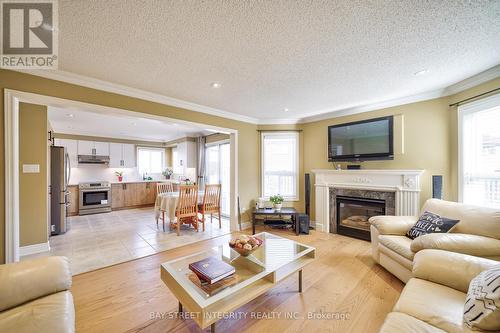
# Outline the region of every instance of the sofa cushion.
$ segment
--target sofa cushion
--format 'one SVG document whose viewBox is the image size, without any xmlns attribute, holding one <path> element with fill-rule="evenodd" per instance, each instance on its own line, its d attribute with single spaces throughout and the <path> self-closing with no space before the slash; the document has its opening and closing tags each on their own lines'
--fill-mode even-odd
<svg viewBox="0 0 500 333">
<path fill-rule="evenodd" d="M 477 328 L 490 331 L 500 331 L 500 264 L 481 273 L 472 280 L 470 284 L 464 308 L 464 319 L 467 325 L 472 328 Z"/>
<path fill-rule="evenodd" d="M 379 235 L 379 242 L 386 247 L 406 258 L 413 261 L 414 254 L 411 250 L 411 245 L 412 239 L 405 236 L 385 235 Z"/>
<path fill-rule="evenodd" d="M 426 211 L 419 217 L 419 218 L 415 225 L 408 230 L 406 234 L 409 238 L 414 239 L 420 236 L 428 234 L 437 233 L 446 233 L 456 225 L 460 220 L 451 219 Z"/>
<path fill-rule="evenodd" d="M 454 233 L 473 234 L 500 239 L 500 209 L 496 208 L 490 208 L 468 205 L 461 203 L 447 201 L 436 199 L 428 199 L 425 203 L 421 211 L 427 211 L 453 219 L 461 220 L 450 232 Z"/>
<path fill-rule="evenodd" d="M 413 278 L 408 281 L 402 292 L 400 297 L 393 310 L 398 312 L 402 312 L 414 317 L 436 327 L 451 333 L 469 331 L 467 327 L 463 322 L 463 310 L 466 294 L 451 288 L 438 284 L 424 280 Z"/>
<path fill-rule="evenodd" d="M 399 333 L 403 332 L 408 333 L 447 333 L 443 330 L 438 328 L 418 319 L 404 313 L 398 312 L 393 312 L 388 314 L 381 329 L 380 329 L 379 333 Z"/>
<path fill-rule="evenodd" d="M 72 294 L 68 291 L 64 291 L 40 298 L 22 305 L 0 313 L 0 332 L 7 333 L 21 333 L 44 332 L 59 333 L 74 332 L 75 326 L 75 315 Z"/>
</svg>

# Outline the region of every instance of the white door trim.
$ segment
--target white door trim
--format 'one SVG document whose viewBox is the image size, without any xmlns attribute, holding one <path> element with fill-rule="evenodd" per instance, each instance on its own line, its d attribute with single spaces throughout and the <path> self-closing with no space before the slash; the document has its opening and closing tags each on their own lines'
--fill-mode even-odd
<svg viewBox="0 0 500 333">
<path fill-rule="evenodd" d="M 238 213 L 237 208 L 238 186 L 238 130 L 197 123 L 169 117 L 152 115 L 135 111 L 115 108 L 54 97 L 8 89 L 4 89 L 4 102 L 5 162 L 5 262 L 9 263 L 19 261 L 20 254 L 19 243 L 19 102 L 23 102 L 42 105 L 65 107 L 87 110 L 94 110 L 105 113 L 123 114 L 165 121 L 171 120 L 176 123 L 199 126 L 217 131 L 230 133 L 231 139 L 231 205 L 230 209 L 231 231 L 238 231 Z"/>
</svg>

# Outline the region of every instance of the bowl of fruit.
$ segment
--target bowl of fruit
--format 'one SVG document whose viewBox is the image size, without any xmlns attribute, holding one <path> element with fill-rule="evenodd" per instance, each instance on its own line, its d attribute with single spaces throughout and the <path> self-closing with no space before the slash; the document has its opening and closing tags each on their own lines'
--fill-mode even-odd
<svg viewBox="0 0 500 333">
<path fill-rule="evenodd" d="M 230 247 L 232 248 L 241 255 L 246 257 L 252 253 L 260 247 L 264 243 L 260 238 L 253 236 L 242 235 L 235 239 L 230 240 L 229 243 Z"/>
</svg>

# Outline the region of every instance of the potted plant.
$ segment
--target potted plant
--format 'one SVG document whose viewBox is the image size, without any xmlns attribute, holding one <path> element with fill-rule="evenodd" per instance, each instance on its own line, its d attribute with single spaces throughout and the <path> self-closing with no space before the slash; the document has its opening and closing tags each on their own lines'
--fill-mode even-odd
<svg viewBox="0 0 500 333">
<path fill-rule="evenodd" d="M 281 195 L 278 194 L 270 197 L 270 201 L 272 202 L 275 209 L 277 210 L 281 210 L 284 199 Z"/>
<path fill-rule="evenodd" d="M 173 174 L 173 169 L 171 168 L 166 168 L 162 173 L 165 177 L 166 179 L 170 179 L 172 174 Z"/>
<path fill-rule="evenodd" d="M 118 181 L 121 182 L 122 182 L 123 178 L 123 171 L 115 171 L 115 175 L 118 177 Z"/>
</svg>

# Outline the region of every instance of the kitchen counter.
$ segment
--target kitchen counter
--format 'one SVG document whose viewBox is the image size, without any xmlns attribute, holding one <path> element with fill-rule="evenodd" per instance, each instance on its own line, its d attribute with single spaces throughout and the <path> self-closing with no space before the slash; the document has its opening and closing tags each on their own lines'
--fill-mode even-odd
<svg viewBox="0 0 500 333">
<path fill-rule="evenodd" d="M 161 179 L 163 180 L 134 180 L 118 182 L 119 181 L 113 181 L 109 183 L 111 184 L 123 184 L 142 183 L 149 183 L 166 182 L 171 180 Z M 178 181 L 171 181 L 175 184 L 180 184 L 180 182 Z M 67 186 L 77 186 L 80 184 L 70 184 Z"/>
<path fill-rule="evenodd" d="M 111 184 L 115 184 L 140 183 L 151 183 L 166 182 L 171 180 L 161 179 L 163 180 L 142 180 L 128 181 L 124 181 L 120 182 L 116 181 L 111 182 Z M 175 184 L 179 184 L 179 182 L 175 181 L 171 181 Z"/>
</svg>

